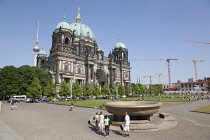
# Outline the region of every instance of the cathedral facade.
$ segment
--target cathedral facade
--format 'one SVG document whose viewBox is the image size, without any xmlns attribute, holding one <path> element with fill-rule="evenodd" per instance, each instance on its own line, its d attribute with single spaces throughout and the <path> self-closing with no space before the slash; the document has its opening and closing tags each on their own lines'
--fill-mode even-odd
<svg viewBox="0 0 210 140">
<path fill-rule="evenodd" d="M 117 86 L 121 84 L 125 86 L 126 85 L 130 85 L 131 80 L 130 73 L 131 68 L 128 59 L 128 50 L 122 42 L 118 42 L 115 46 L 113 50 L 109 53 L 108 57 L 104 56 L 104 53 L 102 49 L 98 47 L 95 36 L 90 28 L 86 25 L 82 24 L 82 20 L 80 16 L 80 12 L 79 11 L 75 23 L 69 24 L 67 22 L 63 21 L 58 24 L 52 35 L 52 45 L 49 56 L 46 55 L 45 51 L 42 50 L 38 52 L 36 61 L 37 61 L 36 65 L 46 71 L 50 73 L 53 80 L 58 87 L 64 79 L 68 84 L 70 88 L 77 79 L 83 88 L 86 82 L 88 82 L 92 85 L 97 83 L 101 88 L 104 84 L 108 84 L 110 86 L 114 85 Z"/>
</svg>

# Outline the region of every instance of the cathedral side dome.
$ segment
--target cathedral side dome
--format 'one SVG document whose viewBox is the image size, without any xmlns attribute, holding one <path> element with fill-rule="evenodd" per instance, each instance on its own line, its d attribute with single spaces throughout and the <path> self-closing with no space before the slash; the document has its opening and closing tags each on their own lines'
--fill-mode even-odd
<svg viewBox="0 0 210 140">
<path fill-rule="evenodd" d="M 46 52 L 44 50 L 40 50 L 38 53 L 38 55 L 46 55 Z"/>
<path fill-rule="evenodd" d="M 115 48 L 126 48 L 124 44 L 122 42 L 118 42 L 115 46 Z"/>
<path fill-rule="evenodd" d="M 59 23 L 56 27 L 56 29 L 60 28 L 61 26 L 61 28 L 70 29 L 70 26 L 67 22 L 63 21 Z"/>
</svg>

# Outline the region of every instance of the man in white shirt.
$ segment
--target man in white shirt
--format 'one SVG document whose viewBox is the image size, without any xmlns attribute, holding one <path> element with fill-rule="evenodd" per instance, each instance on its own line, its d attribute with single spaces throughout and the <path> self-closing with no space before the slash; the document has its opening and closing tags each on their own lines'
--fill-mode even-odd
<svg viewBox="0 0 210 140">
<path fill-rule="evenodd" d="M 124 122 L 125 122 L 124 126 L 124 130 L 125 134 L 124 133 L 123 137 L 127 137 L 125 136 L 129 137 L 129 130 L 130 122 L 130 118 L 127 112 L 125 112 L 125 117 Z"/>
<path fill-rule="evenodd" d="M 104 114 L 103 116 L 102 112 L 100 112 L 99 121 L 99 128 L 101 132 L 102 132 L 104 125 Z"/>
</svg>

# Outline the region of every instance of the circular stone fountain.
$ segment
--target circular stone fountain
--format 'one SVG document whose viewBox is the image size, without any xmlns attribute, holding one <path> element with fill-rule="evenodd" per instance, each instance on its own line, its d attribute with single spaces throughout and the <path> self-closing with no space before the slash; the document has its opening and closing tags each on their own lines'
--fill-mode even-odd
<svg viewBox="0 0 210 140">
<path fill-rule="evenodd" d="M 119 128 L 121 128 L 124 126 L 124 122 L 125 112 L 127 112 L 130 117 L 130 132 L 149 132 L 165 130 L 176 127 L 178 124 L 177 119 L 166 113 L 159 113 L 159 117 L 158 115 L 154 113 L 157 113 L 162 103 L 158 102 L 140 101 L 118 101 L 114 102 L 108 102 L 104 104 L 106 111 L 114 115 L 108 115 L 108 116 L 112 121 L 112 125 L 110 126 L 110 130 L 117 131 L 123 131 Z M 95 122 L 94 117 L 89 120 L 89 123 L 93 126 L 95 126 Z"/>
<path fill-rule="evenodd" d="M 162 104 L 163 103 L 158 102 L 140 101 L 120 101 L 118 102 L 108 102 L 104 104 L 104 105 L 106 109 L 109 113 L 114 114 L 114 120 L 117 121 L 123 121 L 125 113 L 126 112 L 128 113 L 132 121 L 133 120 L 151 120 L 154 113 L 157 113 L 159 109 Z"/>
</svg>

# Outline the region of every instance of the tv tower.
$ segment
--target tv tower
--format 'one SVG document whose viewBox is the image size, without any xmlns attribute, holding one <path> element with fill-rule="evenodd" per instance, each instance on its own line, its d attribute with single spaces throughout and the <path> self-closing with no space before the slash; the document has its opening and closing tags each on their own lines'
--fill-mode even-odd
<svg viewBox="0 0 210 140">
<path fill-rule="evenodd" d="M 38 22 L 38 27 L 37 31 L 36 36 L 35 46 L 33 47 L 34 55 L 34 66 L 38 65 L 37 64 L 37 55 L 40 50 L 38 43 L 39 44 L 38 38 L 39 24 L 39 20 Z"/>
</svg>

